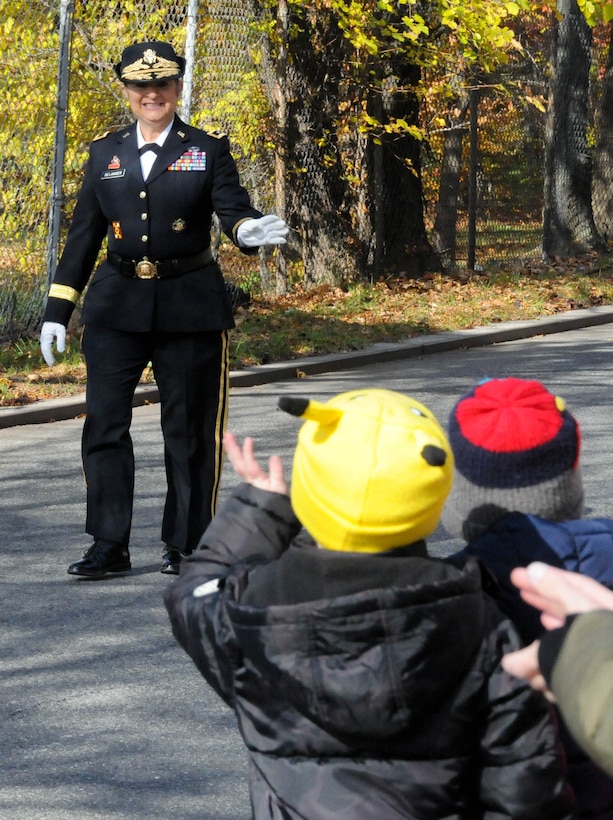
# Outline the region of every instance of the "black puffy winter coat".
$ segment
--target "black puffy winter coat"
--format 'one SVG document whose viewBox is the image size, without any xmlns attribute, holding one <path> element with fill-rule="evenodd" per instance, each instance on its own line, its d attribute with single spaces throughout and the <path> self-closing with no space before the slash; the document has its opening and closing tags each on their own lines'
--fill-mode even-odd
<svg viewBox="0 0 613 820">
<path fill-rule="evenodd" d="M 470 559 L 463 568 L 427 556 L 424 542 L 378 555 L 332 552 L 293 541 L 300 528 L 287 497 L 240 484 L 207 529 L 199 550 L 183 562 L 180 576 L 164 593 L 175 635 L 209 683 L 234 710 L 249 754 L 251 799 L 255 818 L 329 820 L 457 820 L 500 819 L 545 820 L 574 817 L 548 703 L 522 681 L 505 674 L 500 665 L 501 654 L 518 646 L 517 634 L 482 590 L 479 566 Z"/>
</svg>

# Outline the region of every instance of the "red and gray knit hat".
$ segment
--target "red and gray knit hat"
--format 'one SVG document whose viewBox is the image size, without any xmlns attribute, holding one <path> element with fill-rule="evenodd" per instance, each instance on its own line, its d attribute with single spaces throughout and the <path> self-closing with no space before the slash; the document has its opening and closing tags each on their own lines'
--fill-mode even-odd
<svg viewBox="0 0 613 820">
<path fill-rule="evenodd" d="M 455 459 L 454 483 L 442 514 L 442 522 L 449 533 L 471 542 L 492 526 L 496 520 L 513 511 L 526 513 L 557 521 L 581 518 L 584 506 L 584 491 L 578 463 L 581 443 L 579 424 L 566 409 L 563 400 L 551 394 L 540 382 L 513 378 L 485 380 L 459 400 L 450 414 L 448 435 Z"/>
</svg>

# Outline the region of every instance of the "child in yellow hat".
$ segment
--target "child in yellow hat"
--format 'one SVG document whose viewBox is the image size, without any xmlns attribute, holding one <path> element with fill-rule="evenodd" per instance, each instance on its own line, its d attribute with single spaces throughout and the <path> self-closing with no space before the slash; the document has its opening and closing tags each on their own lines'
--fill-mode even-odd
<svg viewBox="0 0 613 820">
<path fill-rule="evenodd" d="M 483 592 L 478 564 L 471 559 L 460 565 L 429 557 L 424 539 L 434 531 L 452 483 L 454 464 L 448 441 L 434 415 L 420 403 L 393 390 L 367 389 L 340 394 L 326 403 L 285 397 L 279 407 L 304 419 L 293 460 L 290 500 L 281 459 L 271 456 L 267 473 L 256 459 L 251 437 L 241 445 L 227 432 L 223 446 L 241 481 L 206 531 L 196 552 L 182 563 L 180 576 L 164 593 L 174 633 L 211 686 L 234 709 L 249 756 L 251 800 L 255 819 L 374 820 L 499 817 L 534 820 L 574 817 L 573 801 L 565 782 L 557 738 L 545 698 L 501 669 L 501 655 L 520 645 L 515 631 Z"/>
</svg>

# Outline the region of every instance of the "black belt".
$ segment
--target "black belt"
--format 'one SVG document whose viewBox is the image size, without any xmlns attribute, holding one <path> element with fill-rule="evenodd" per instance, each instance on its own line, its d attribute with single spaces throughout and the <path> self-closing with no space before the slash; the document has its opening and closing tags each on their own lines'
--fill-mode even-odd
<svg viewBox="0 0 613 820">
<path fill-rule="evenodd" d="M 154 262 L 145 257 L 141 260 L 132 260 L 124 258 L 113 252 L 107 252 L 107 260 L 114 268 L 124 275 L 131 277 L 145 279 L 174 277 L 197 269 L 211 262 L 213 258 L 211 249 L 207 248 L 206 250 L 196 255 L 174 259 Z"/>
</svg>

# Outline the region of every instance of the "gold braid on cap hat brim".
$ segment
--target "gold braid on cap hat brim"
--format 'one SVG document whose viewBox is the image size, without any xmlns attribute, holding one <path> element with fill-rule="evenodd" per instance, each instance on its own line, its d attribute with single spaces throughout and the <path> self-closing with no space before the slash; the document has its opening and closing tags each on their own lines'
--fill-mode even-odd
<svg viewBox="0 0 613 820">
<path fill-rule="evenodd" d="M 181 73 L 180 65 L 175 61 L 156 56 L 154 61 L 141 58 L 128 66 L 121 72 L 121 79 L 134 82 L 179 76 Z"/>
</svg>

